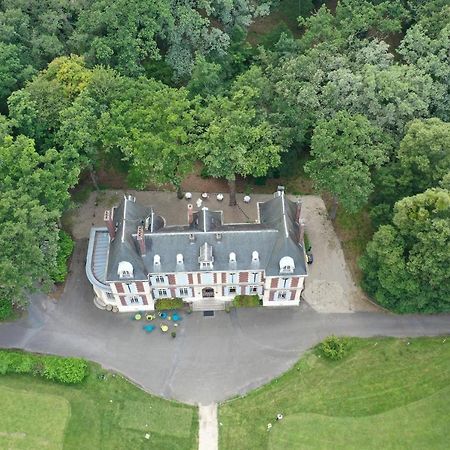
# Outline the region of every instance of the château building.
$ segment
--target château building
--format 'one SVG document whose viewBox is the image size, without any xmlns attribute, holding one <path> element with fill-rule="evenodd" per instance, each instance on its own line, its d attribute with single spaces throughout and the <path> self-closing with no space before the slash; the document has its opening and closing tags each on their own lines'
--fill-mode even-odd
<svg viewBox="0 0 450 450">
<path fill-rule="evenodd" d="M 86 266 L 87 276 L 93 286 L 97 306 L 105 309 L 124 312 L 154 310 L 155 300 L 162 298 L 178 297 L 192 304 L 194 309 L 221 309 L 237 295 L 259 295 L 264 306 L 299 305 L 301 293 L 304 288 L 307 266 L 303 240 L 304 226 L 301 217 L 301 201 L 294 202 L 287 198 L 281 186 L 271 200 L 257 204 L 258 220 L 254 223 L 223 223 L 223 211 L 212 211 L 205 207 L 196 212 L 191 204 L 187 205 L 187 225 L 167 225 L 165 220 L 151 207 L 142 206 L 131 196 L 125 196 L 119 205 L 104 213 L 105 227 L 95 227 L 91 229 Z"/>
</svg>

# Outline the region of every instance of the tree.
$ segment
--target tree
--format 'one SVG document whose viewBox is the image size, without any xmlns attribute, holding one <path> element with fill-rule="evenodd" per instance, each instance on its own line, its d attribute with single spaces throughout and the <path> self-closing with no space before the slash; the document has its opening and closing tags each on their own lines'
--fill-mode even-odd
<svg viewBox="0 0 450 450">
<path fill-rule="evenodd" d="M 202 128 L 197 144 L 200 154 L 206 155 L 203 160 L 210 175 L 214 177 L 223 177 L 227 179 L 230 191 L 230 206 L 236 205 L 235 184 L 236 175 L 247 176 L 264 176 L 270 168 L 280 165 L 280 154 L 283 150 L 277 142 L 277 133 L 273 126 L 267 121 L 263 110 L 257 108 L 257 103 L 262 94 L 256 87 L 242 86 L 231 90 L 231 97 L 210 97 L 208 106 L 202 111 L 200 120 Z"/>
<path fill-rule="evenodd" d="M 144 188 L 150 181 L 162 184 L 169 183 L 176 187 L 178 195 L 182 198 L 181 185 L 183 177 L 192 170 L 193 164 L 197 158 L 195 148 L 191 145 L 195 125 L 193 104 L 188 98 L 188 93 L 186 89 L 170 88 L 155 80 L 140 79 L 136 80 L 128 80 L 126 88 L 121 93 L 118 99 L 114 100 L 109 111 L 102 114 L 98 126 L 103 147 L 106 152 L 119 148 L 123 157 L 128 160 L 130 165 L 129 179 L 136 187 Z"/>
<path fill-rule="evenodd" d="M 439 182 L 450 170 L 450 125 L 436 118 L 421 120 L 414 120 L 407 126 L 405 135 L 392 158 L 391 162 L 380 169 L 374 178 L 377 187 L 373 200 L 376 205 L 371 213 L 372 216 L 377 223 L 386 223 L 391 219 L 393 205 L 401 198 L 414 195 L 433 187 L 437 187 Z"/>
<path fill-rule="evenodd" d="M 22 56 L 22 50 L 18 45 L 5 43 L 0 41 L 0 102 L 3 103 L 11 93 L 14 90 L 25 80 L 31 77 L 34 72 L 33 68 L 31 66 L 24 64 Z"/>
<path fill-rule="evenodd" d="M 1 189 L 0 202 L 0 245 L 2 249 L 0 253 L 0 301 L 16 305 L 24 305 L 26 292 L 35 289 L 39 286 L 46 288 L 50 285 L 51 281 L 48 275 L 55 265 L 57 250 L 58 230 L 56 224 L 58 217 L 58 212 L 48 210 L 36 200 L 18 190 L 7 190 Z"/>
<path fill-rule="evenodd" d="M 338 202 L 342 203 L 343 207 L 350 212 L 355 212 L 367 203 L 369 196 L 373 189 L 373 184 L 371 178 L 371 170 L 380 166 L 386 160 L 389 147 L 387 139 L 379 129 L 371 124 L 366 117 L 359 115 L 352 115 L 343 111 L 337 113 L 330 121 L 323 120 L 319 121 L 314 131 L 311 143 L 311 154 L 314 158 L 305 164 L 305 171 L 310 174 L 318 188 L 330 192 L 333 196 L 333 207 L 330 213 L 331 220 L 335 220 Z"/>
<path fill-rule="evenodd" d="M 430 76 L 433 81 L 434 87 L 434 94 L 432 98 L 431 111 L 433 115 L 446 121 L 450 120 L 450 56 L 448 50 L 450 43 L 450 25 L 448 25 L 437 32 L 435 37 L 432 32 L 428 31 L 420 23 L 409 29 L 398 50 L 399 54 L 403 56 L 405 62 L 416 67 L 424 73 Z M 450 20 L 450 6 L 448 10 L 449 12 L 448 17 Z"/>
<path fill-rule="evenodd" d="M 366 253 L 360 262 L 364 275 L 363 286 L 380 304 L 399 312 L 427 312 L 450 311 L 450 287 L 448 281 L 450 277 L 450 191 L 443 189 L 429 189 L 423 193 L 403 199 L 395 204 L 393 222 L 389 225 L 382 225 L 367 246 Z"/>
<path fill-rule="evenodd" d="M 37 153 L 33 140 L 22 135 L 14 139 L 10 136 L 5 136 L 0 145 L 0 192 L 4 195 L 16 190 L 43 205 L 48 210 L 61 215 L 68 203 L 70 197 L 68 191 L 78 182 L 79 167 L 73 159 L 73 155 L 58 152 L 54 149 L 50 149 L 42 154 Z"/>
<path fill-rule="evenodd" d="M 24 134 L 34 139 L 39 149 L 45 149 L 55 146 L 55 136 L 61 125 L 61 114 L 87 86 L 92 75 L 91 71 L 85 67 L 83 58 L 73 55 L 69 57 L 58 57 L 50 63 L 46 69 L 42 71 L 22 89 L 13 93 L 8 100 L 8 104 L 10 115 L 19 134 Z"/>
</svg>

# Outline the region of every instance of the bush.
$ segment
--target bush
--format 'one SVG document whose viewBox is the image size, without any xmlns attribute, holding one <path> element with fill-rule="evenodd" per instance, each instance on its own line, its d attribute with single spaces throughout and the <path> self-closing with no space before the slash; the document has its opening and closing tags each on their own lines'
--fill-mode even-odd
<svg viewBox="0 0 450 450">
<path fill-rule="evenodd" d="M 162 299 L 158 299 L 155 304 L 155 309 L 159 311 L 166 310 L 170 310 L 179 309 L 183 307 L 184 303 L 182 299 L 180 298 L 166 298 Z"/>
<path fill-rule="evenodd" d="M 88 367 L 85 360 L 77 358 L 68 358 L 52 356 L 36 355 L 18 352 L 0 351 L 0 374 L 12 373 L 21 374 L 31 374 L 35 376 L 41 376 L 46 379 L 68 384 L 75 384 L 83 381 L 87 374 Z"/>
<path fill-rule="evenodd" d="M 321 343 L 320 348 L 324 356 L 329 359 L 334 360 L 341 360 L 347 353 L 349 345 L 348 339 L 344 338 L 340 338 L 332 335 L 328 337 Z"/>
<path fill-rule="evenodd" d="M 56 283 L 60 283 L 64 282 L 67 276 L 68 272 L 68 261 L 73 251 L 74 247 L 74 243 L 69 234 L 60 229 L 59 234 L 58 249 L 56 261 L 56 265 L 50 274 L 52 280 Z"/>
<path fill-rule="evenodd" d="M 233 303 L 234 307 L 256 307 L 261 305 L 261 301 L 258 295 L 239 295 L 234 298 Z"/>
<path fill-rule="evenodd" d="M 62 358 L 51 356 L 45 358 L 44 365 L 43 378 L 68 384 L 80 383 L 85 377 L 87 373 L 87 365 L 84 360 L 76 358 Z"/>
<path fill-rule="evenodd" d="M 4 298 L 0 299 L 0 320 L 5 320 L 11 317 L 13 313 L 13 308 L 12 303 L 9 299 L 5 299 Z"/>
</svg>

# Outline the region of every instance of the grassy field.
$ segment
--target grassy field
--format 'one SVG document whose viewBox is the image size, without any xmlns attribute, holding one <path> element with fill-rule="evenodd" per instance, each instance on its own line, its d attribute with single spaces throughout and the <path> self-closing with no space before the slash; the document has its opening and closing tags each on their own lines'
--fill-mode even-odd
<svg viewBox="0 0 450 450">
<path fill-rule="evenodd" d="M 185 450 L 197 448 L 198 419 L 196 408 L 150 396 L 121 377 L 101 370 L 98 366 L 92 364 L 90 375 L 82 385 L 65 386 L 29 376 L 21 375 L 0 375 L 0 449 L 72 449 L 76 450 L 119 449 L 181 449 Z M 149 439 L 144 438 L 146 433 L 151 434 Z"/>
<path fill-rule="evenodd" d="M 450 339 L 438 338 L 424 338 L 407 340 L 381 338 L 377 339 L 350 339 L 351 347 L 348 356 L 337 362 L 325 360 L 316 349 L 304 356 L 293 368 L 278 379 L 242 398 L 235 399 L 222 405 L 219 411 L 221 449 L 309 449 L 405 449 L 436 450 L 448 448 L 448 425 L 450 421 Z M 282 413 L 285 417 L 280 421 L 275 420 L 277 413 Z M 272 423 L 271 432 L 267 431 L 267 423 Z"/>
</svg>

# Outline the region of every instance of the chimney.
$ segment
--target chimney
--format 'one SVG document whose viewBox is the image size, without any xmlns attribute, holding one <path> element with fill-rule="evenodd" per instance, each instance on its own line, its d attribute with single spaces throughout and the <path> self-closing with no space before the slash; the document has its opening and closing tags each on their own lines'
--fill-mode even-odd
<svg viewBox="0 0 450 450">
<path fill-rule="evenodd" d="M 295 222 L 298 224 L 300 224 L 301 211 L 302 205 L 302 203 L 299 199 L 296 204 L 296 211 Z"/>
<path fill-rule="evenodd" d="M 191 225 L 193 221 L 193 206 L 192 204 L 188 204 L 188 224 Z"/>
<path fill-rule="evenodd" d="M 305 225 L 305 221 L 302 219 L 300 219 L 299 226 L 299 236 L 298 240 L 299 244 L 303 245 L 304 243 L 304 237 Z"/>
<path fill-rule="evenodd" d="M 146 253 L 146 249 L 144 231 L 144 227 L 142 226 L 138 226 L 137 231 L 137 240 L 139 244 L 140 252 L 141 256 L 144 256 Z"/>
<path fill-rule="evenodd" d="M 284 192 L 285 189 L 284 186 L 280 185 L 277 188 L 277 192 L 276 194 L 277 196 L 281 196 Z"/>
<path fill-rule="evenodd" d="M 113 241 L 115 237 L 115 231 L 116 233 L 114 222 L 113 224 L 113 219 L 110 210 L 105 210 L 104 215 L 104 220 L 108 229 L 110 240 Z"/>
</svg>

